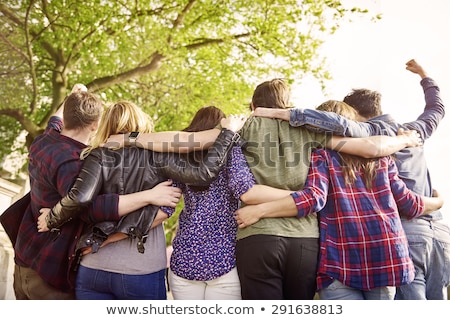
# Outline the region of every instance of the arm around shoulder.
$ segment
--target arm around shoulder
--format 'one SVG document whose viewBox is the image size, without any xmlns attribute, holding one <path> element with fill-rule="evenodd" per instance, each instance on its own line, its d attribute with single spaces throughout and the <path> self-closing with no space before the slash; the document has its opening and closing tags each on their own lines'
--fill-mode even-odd
<svg viewBox="0 0 450 320">
<path fill-rule="evenodd" d="M 416 131 L 412 130 L 406 130 L 400 129 L 397 136 L 393 137 L 389 136 L 373 136 L 365 138 L 349 138 L 333 136 L 327 143 L 327 147 L 336 151 L 350 154 L 360 156 L 364 158 L 373 158 L 391 155 L 392 154 L 406 147 L 417 147 L 422 145 L 423 141 Z"/>
</svg>

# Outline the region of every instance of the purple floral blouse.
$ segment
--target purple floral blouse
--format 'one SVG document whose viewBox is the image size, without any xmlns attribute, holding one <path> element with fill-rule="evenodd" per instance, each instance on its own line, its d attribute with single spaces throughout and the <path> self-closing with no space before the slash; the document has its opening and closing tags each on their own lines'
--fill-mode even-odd
<svg viewBox="0 0 450 320">
<path fill-rule="evenodd" d="M 226 165 L 219 174 L 217 179 L 205 190 L 194 190 L 183 183 L 174 183 L 183 190 L 184 207 L 179 216 L 179 226 L 173 242 L 173 251 L 170 262 L 170 267 L 173 273 L 188 280 L 207 281 L 217 278 L 227 273 L 235 267 L 235 251 L 237 224 L 234 218 L 234 212 L 239 208 L 241 195 L 248 191 L 256 182 L 250 170 L 240 147 L 235 146 L 230 154 Z"/>
</svg>

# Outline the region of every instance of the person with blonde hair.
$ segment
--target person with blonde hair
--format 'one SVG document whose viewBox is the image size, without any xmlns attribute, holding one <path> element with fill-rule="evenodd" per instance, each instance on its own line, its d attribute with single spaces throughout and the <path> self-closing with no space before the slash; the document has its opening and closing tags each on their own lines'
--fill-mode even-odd
<svg viewBox="0 0 450 320">
<path fill-rule="evenodd" d="M 307 215 L 300 218 L 292 217 L 263 219 L 245 228 L 239 228 L 237 235 L 236 260 L 242 291 L 242 299 L 277 299 L 296 299 L 305 300 L 314 298 L 316 291 L 316 280 L 317 260 L 319 252 L 319 228 L 317 217 L 313 215 Z M 406 146 L 404 138 L 400 136 L 393 140 L 385 140 L 389 137 L 372 137 L 365 139 L 358 139 L 338 137 L 302 128 L 291 127 L 287 121 L 258 117 L 251 117 L 240 131 L 241 136 L 249 143 L 243 152 L 257 183 L 287 190 L 296 191 L 303 188 L 307 175 L 312 151 L 316 148 L 329 148 L 369 158 L 381 155 L 387 155 Z M 252 110 L 263 108 L 274 110 L 292 110 L 289 85 L 286 80 L 276 78 L 261 83 L 255 87 L 250 106 Z"/>
<path fill-rule="evenodd" d="M 107 194 L 96 197 L 88 208 L 79 214 L 79 219 L 73 219 L 55 233 L 40 234 L 36 228 L 40 208 L 53 206 L 69 191 L 81 169 L 80 153 L 87 145 L 93 132 L 97 129 L 103 110 L 103 102 L 95 95 L 88 91 L 84 85 L 76 84 L 59 109 L 49 120 L 46 130 L 34 140 L 30 148 L 28 169 L 30 177 L 30 203 L 19 220 L 17 213 L 2 220 L 2 224 L 8 228 L 13 227 L 18 238 L 12 240 L 15 250 L 14 292 L 17 300 L 39 300 L 74 299 L 75 265 L 73 250 L 82 231 L 82 221 L 100 222 L 106 220 L 118 220 L 126 214 L 156 201 L 160 205 L 170 205 L 174 188 L 162 186 L 153 189 L 127 195 Z"/>
<path fill-rule="evenodd" d="M 230 117 L 221 121 L 223 129 L 203 160 L 197 161 L 189 154 L 155 152 L 131 146 L 117 149 L 102 147 L 110 135 L 127 132 L 132 140 L 141 133 L 149 133 L 152 129 L 152 122 L 149 116 L 133 103 L 126 101 L 119 101 L 107 109 L 91 145 L 83 151 L 84 164 L 75 184 L 66 196 L 53 207 L 48 215 L 44 213 L 40 218 L 39 225 L 42 231 L 58 228 L 78 214 L 80 208 L 89 204 L 96 195 L 112 193 L 126 194 L 154 187 L 159 183 L 173 179 L 194 184 L 208 184 L 216 177 L 234 143 L 240 138 L 236 132 L 246 120 L 241 117 Z M 167 262 L 164 230 L 161 222 L 169 215 L 173 213 L 173 208 L 164 208 L 165 214 L 158 206 L 150 205 L 137 210 L 118 221 L 107 221 L 87 226 L 78 244 L 78 252 L 82 254 L 76 280 L 75 290 L 77 299 L 166 299 L 165 273 Z M 174 201 L 178 202 L 179 198 L 175 196 Z"/>
<path fill-rule="evenodd" d="M 445 115 L 445 105 L 441 96 L 441 90 L 437 83 L 414 58 L 406 62 L 406 70 L 420 77 L 420 85 L 423 91 L 425 104 L 423 112 L 413 121 L 401 123 L 388 114 L 382 114 L 381 93 L 367 89 L 354 89 L 342 99 L 358 112 L 358 118 L 361 122 L 349 120 L 334 113 L 299 108 L 288 110 L 261 108 L 256 109 L 255 115 L 263 117 L 283 119 L 289 121 L 292 126 L 312 126 L 316 131 L 329 132 L 344 136 L 361 137 L 371 135 L 384 135 L 395 136 L 399 130 L 415 130 L 421 137 L 424 143 L 434 134 Z M 445 220 L 441 211 L 437 210 L 414 219 L 402 218 L 402 224 L 410 244 L 410 251 L 415 267 L 415 280 L 411 283 L 397 288 L 396 299 L 405 300 L 447 300 L 450 281 L 450 256 L 447 249 L 450 245 L 450 226 Z M 400 178 L 405 182 L 409 189 L 421 195 L 430 197 L 434 194 L 431 176 L 427 163 L 424 146 L 418 148 L 405 148 L 395 152 L 395 161 L 398 168 Z M 399 106 L 408 110 L 408 106 Z"/>
<path fill-rule="evenodd" d="M 317 266 L 317 258 L 319 251 L 319 231 L 317 217 L 307 216 L 300 219 L 293 217 L 282 219 L 261 219 L 258 223 L 247 228 L 237 230 L 236 262 L 241 288 L 242 299 L 268 299 L 272 300 L 291 299 L 314 299 L 316 287 L 315 273 Z M 257 184 L 275 188 L 294 191 L 302 188 L 308 172 L 311 150 L 316 147 L 326 147 L 369 158 L 384 155 L 388 155 L 402 148 L 417 145 L 417 138 L 414 132 L 407 132 L 396 137 L 377 136 L 358 139 L 333 136 L 311 131 L 306 128 L 291 128 L 287 122 L 276 119 L 266 119 L 258 117 L 250 117 L 239 133 L 247 143 L 243 153 Z M 137 146 L 144 148 L 152 148 L 164 146 L 163 142 L 172 141 L 165 148 L 171 147 L 173 151 L 200 150 L 209 147 L 220 131 L 216 128 L 193 133 L 174 133 L 163 132 L 154 134 L 140 134 Z M 255 88 L 250 107 L 253 110 L 265 107 L 275 110 L 291 110 L 289 85 L 282 79 L 274 79 L 262 83 Z M 107 141 L 112 144 L 123 145 L 126 135 L 111 136 Z M 244 193 L 240 199 L 245 203 L 249 203 Z"/>
<path fill-rule="evenodd" d="M 317 273 L 317 288 L 320 299 L 370 300 L 387 299 L 394 299 L 397 286 L 409 283 L 414 279 L 414 266 L 409 255 L 407 240 L 401 224 L 400 213 L 410 219 L 439 208 L 443 202 L 440 197 L 432 198 L 422 197 L 409 190 L 403 181 L 399 179 L 397 168 L 391 156 L 372 159 L 368 159 L 327 149 L 318 148 L 312 152 L 308 175 L 303 189 L 292 193 L 290 196 L 271 202 L 243 207 L 236 212 L 236 219 L 243 228 L 265 218 L 298 217 L 312 216 L 315 212 L 319 218 L 320 232 L 320 249 Z M 319 106 L 317 110 L 335 112 L 354 120 L 357 115 L 356 111 L 343 102 L 331 100 Z"/>
</svg>

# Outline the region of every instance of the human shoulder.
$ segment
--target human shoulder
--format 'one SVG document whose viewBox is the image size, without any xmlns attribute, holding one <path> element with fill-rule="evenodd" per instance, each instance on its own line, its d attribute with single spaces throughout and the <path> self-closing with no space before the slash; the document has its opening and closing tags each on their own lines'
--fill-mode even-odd
<svg viewBox="0 0 450 320">
<path fill-rule="evenodd" d="M 371 119 L 366 122 L 371 125 L 372 129 L 372 135 L 383 135 L 396 136 L 397 134 L 398 129 L 401 125 L 389 114 L 384 114 L 379 116 L 378 116 Z"/>
</svg>

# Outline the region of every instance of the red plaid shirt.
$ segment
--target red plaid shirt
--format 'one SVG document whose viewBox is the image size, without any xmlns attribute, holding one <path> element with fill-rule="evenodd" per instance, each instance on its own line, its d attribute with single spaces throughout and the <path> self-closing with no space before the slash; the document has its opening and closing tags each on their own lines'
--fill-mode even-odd
<svg viewBox="0 0 450 320">
<path fill-rule="evenodd" d="M 79 158 L 81 150 L 86 147 L 84 144 L 60 134 L 63 123 L 59 117 L 52 117 L 49 122 L 46 131 L 34 140 L 30 148 L 29 155 L 29 165 L 28 169 L 30 177 L 31 199 L 31 204 L 26 211 L 19 229 L 15 251 L 15 261 L 18 265 L 31 268 L 37 272 L 46 282 L 58 289 L 66 292 L 73 289 L 73 275 L 69 267 L 77 240 L 82 230 L 83 224 L 81 220 L 76 218 L 62 226 L 59 232 L 53 232 L 37 233 L 37 220 L 40 208 L 52 208 L 70 189 L 80 171 L 82 162 Z M 99 196 L 90 207 L 80 211 L 80 218 L 88 222 L 95 222 L 107 220 L 118 220 L 118 194 Z"/>
<path fill-rule="evenodd" d="M 376 287 L 397 286 L 411 282 L 414 277 L 414 267 L 409 255 L 408 244 L 402 226 L 399 213 L 411 218 L 418 216 L 425 210 L 422 198 L 409 190 L 399 177 L 397 168 L 391 157 L 379 158 L 377 165 L 377 172 L 372 189 L 367 189 L 360 174 L 354 184 L 349 185 L 344 182 L 341 160 L 337 152 L 319 148 L 312 153 L 310 167 L 304 190 L 292 194 L 298 209 L 298 216 L 301 217 L 313 212 L 318 212 L 320 224 L 320 253 L 317 277 L 318 290 L 329 285 L 334 278 L 350 287 L 362 290 L 369 290 Z"/>
</svg>

